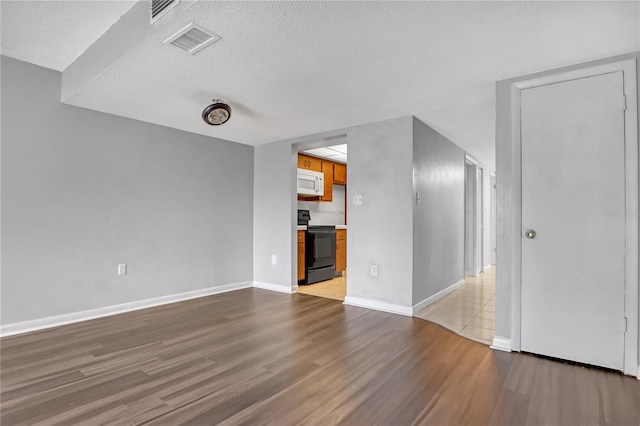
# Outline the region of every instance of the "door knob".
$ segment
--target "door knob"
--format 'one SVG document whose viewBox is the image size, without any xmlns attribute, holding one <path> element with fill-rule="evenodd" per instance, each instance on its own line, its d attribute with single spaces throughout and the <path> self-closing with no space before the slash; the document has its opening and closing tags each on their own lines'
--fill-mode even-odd
<svg viewBox="0 0 640 426">
<path fill-rule="evenodd" d="M 533 230 L 528 230 L 525 232 L 525 236 L 530 239 L 535 238 L 536 234 L 537 233 Z"/>
</svg>

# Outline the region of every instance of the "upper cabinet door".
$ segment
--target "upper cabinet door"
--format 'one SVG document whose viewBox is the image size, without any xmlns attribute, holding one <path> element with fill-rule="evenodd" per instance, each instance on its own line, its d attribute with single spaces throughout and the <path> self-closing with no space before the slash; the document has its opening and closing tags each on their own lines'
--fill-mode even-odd
<svg viewBox="0 0 640 426">
<path fill-rule="evenodd" d="M 346 165 L 338 163 L 334 163 L 334 174 L 333 181 L 334 179 L 334 184 L 346 185 L 346 178 L 347 180 L 346 171 Z"/>
<path fill-rule="evenodd" d="M 309 156 L 302 154 L 298 154 L 298 168 L 310 170 L 318 172 L 322 172 L 322 160 L 318 158 Z M 325 179 L 326 182 L 326 176 Z"/>
<path fill-rule="evenodd" d="M 322 160 L 322 171 L 324 174 L 324 196 L 320 197 L 320 201 L 332 201 L 332 194 L 334 179 L 333 180 L 334 172 L 334 162 Z"/>
</svg>

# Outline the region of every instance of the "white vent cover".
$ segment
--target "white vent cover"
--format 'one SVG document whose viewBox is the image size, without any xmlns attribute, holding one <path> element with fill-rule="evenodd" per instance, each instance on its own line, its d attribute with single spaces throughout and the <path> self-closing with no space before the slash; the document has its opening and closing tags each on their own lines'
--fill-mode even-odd
<svg viewBox="0 0 640 426">
<path fill-rule="evenodd" d="M 150 0 L 150 6 L 151 10 L 150 11 L 151 16 L 150 23 L 152 24 L 165 15 L 172 9 L 177 6 L 180 0 Z"/>
<path fill-rule="evenodd" d="M 191 54 L 193 54 L 199 51 L 205 47 L 221 39 L 221 37 L 193 23 L 192 23 L 187 26 L 175 34 L 164 41 L 163 44 L 172 44 L 186 51 Z"/>
</svg>

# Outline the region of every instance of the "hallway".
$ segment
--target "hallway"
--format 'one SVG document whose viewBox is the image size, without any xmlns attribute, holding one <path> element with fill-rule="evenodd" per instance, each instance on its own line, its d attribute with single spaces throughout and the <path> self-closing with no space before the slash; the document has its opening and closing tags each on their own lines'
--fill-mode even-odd
<svg viewBox="0 0 640 426">
<path fill-rule="evenodd" d="M 442 326 L 462 336 L 487 345 L 491 345 L 495 332 L 495 265 L 492 266 L 476 277 L 466 277 L 464 285 L 439 300 L 418 313 L 414 316 Z"/>
</svg>

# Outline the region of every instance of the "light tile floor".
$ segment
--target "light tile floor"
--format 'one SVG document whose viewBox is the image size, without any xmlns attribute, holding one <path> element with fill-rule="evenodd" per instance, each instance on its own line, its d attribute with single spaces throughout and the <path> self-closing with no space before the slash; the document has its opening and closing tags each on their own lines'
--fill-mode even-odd
<svg viewBox="0 0 640 426">
<path fill-rule="evenodd" d="M 466 277 L 464 285 L 416 314 L 415 316 L 440 325 L 460 335 L 484 344 L 491 345 L 495 332 L 495 265 L 476 277 Z"/>
</svg>

